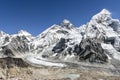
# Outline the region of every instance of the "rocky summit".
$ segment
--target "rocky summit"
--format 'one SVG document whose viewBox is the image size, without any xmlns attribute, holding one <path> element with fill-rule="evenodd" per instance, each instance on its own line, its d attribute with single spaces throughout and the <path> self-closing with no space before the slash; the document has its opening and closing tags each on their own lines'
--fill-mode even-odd
<svg viewBox="0 0 120 80">
<path fill-rule="evenodd" d="M 20 70 L 26 71 L 28 72 L 27 77 L 30 77 L 31 79 L 23 78 L 20 80 L 37 80 L 37 76 L 35 76 L 36 78 L 31 78 L 30 75 L 41 74 L 46 76 L 38 71 L 38 73 L 35 73 L 35 70 L 42 67 L 47 67 L 52 68 L 50 67 L 61 68 L 61 69 L 65 68 L 66 70 L 75 67 L 78 69 L 78 72 L 77 71 L 73 71 L 79 73 L 79 70 L 88 70 L 87 71 L 91 70 L 91 75 L 93 70 L 100 70 L 100 72 L 104 71 L 105 74 L 114 75 L 120 75 L 120 21 L 117 19 L 113 19 L 110 12 L 108 10 L 104 9 L 102 11 L 92 17 L 90 21 L 83 25 L 79 27 L 75 27 L 70 21 L 66 19 L 62 21 L 59 25 L 55 24 L 50 27 L 37 36 L 32 36 L 31 34 L 24 30 L 19 31 L 17 34 L 8 34 L 2 31 L 0 33 L 0 58 L 1 70 L 3 70 L 0 74 L 2 75 L 4 74 L 8 77 L 5 77 L 1 76 L 0 80 L 1 79 L 8 79 L 11 77 L 8 75 L 10 74 L 17 76 L 20 74 L 19 76 L 22 76 Z M 59 76 L 61 80 L 66 79 L 63 75 L 59 74 Z M 39 78 L 38 80 L 42 80 L 46 78 L 42 77 L 41 79 Z M 11 68 L 13 69 L 12 71 L 14 72 L 10 73 Z M 5 72 L 3 71 L 5 70 L 9 72 L 9 73 Z M 105 77 L 105 79 L 109 79 L 113 79 Z M 103 76 L 105 75 L 101 75 L 99 72 L 99 75 Z M 87 72 L 82 71 L 86 74 Z M 98 79 L 100 80 L 104 80 L 104 79 Z M 120 78 L 115 79 L 119 80 Z M 54 79 L 53 77 L 50 79 Z M 93 80 L 95 79 L 90 79 Z"/>
</svg>

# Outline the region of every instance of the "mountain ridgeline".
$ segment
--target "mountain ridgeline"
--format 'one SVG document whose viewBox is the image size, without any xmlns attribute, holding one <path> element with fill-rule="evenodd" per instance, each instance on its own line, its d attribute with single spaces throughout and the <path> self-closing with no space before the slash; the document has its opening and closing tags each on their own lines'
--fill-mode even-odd
<svg viewBox="0 0 120 80">
<path fill-rule="evenodd" d="M 111 17 L 111 13 L 108 10 L 104 9 L 103 10 L 91 18 L 91 20 L 85 24 L 79 27 L 79 28 L 74 26 L 69 20 L 63 20 L 63 22 L 58 25 L 55 24 L 47 29 L 37 36 L 35 37 L 33 36 L 29 33 L 23 30 L 20 31 L 16 34 L 14 34 L 10 35 L 2 31 L 0 33 L 0 58 L 19 58 L 28 63 L 32 65 L 36 65 L 53 66 L 58 66 L 63 67 L 68 65 L 62 62 L 67 62 L 71 63 L 76 62 L 83 62 L 98 63 L 102 64 L 107 63 L 112 63 L 111 60 L 115 60 L 119 62 L 120 60 L 120 22 L 118 19 L 114 19 Z"/>
</svg>

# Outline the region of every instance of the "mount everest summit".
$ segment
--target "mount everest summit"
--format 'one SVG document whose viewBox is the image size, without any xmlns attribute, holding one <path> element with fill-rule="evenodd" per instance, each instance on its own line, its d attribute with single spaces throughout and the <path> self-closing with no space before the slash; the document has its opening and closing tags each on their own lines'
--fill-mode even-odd
<svg viewBox="0 0 120 80">
<path fill-rule="evenodd" d="M 88 23 L 81 26 L 79 28 L 74 26 L 69 20 L 63 20 L 63 22 L 58 25 L 55 24 L 50 27 L 37 36 L 35 37 L 33 36 L 29 33 L 23 30 L 20 31 L 16 34 L 14 34 L 10 35 L 2 31 L 0 33 L 0 58 L 19 58 L 28 63 L 35 66 L 43 65 L 46 66 L 56 66 L 63 67 L 68 65 L 64 63 L 67 62 L 71 63 L 78 62 L 83 62 L 98 63 L 103 64 L 108 63 L 112 64 L 114 60 L 115 61 L 120 62 L 120 22 L 118 19 L 114 19 L 111 17 L 111 13 L 108 10 L 104 9 L 103 10 L 91 18 L 91 19 Z"/>
</svg>

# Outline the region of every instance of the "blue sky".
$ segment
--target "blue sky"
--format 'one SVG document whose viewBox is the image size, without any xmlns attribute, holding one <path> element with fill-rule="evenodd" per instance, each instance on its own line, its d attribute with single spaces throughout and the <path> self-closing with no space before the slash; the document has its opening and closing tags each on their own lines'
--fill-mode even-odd
<svg viewBox="0 0 120 80">
<path fill-rule="evenodd" d="M 67 19 L 71 21 L 74 25 L 78 27 L 83 24 L 84 24 L 90 20 L 92 16 L 99 12 L 104 8 L 105 8 L 112 12 L 112 16 L 115 18 L 116 18 L 120 19 L 120 0 L 0 0 L 0 30 L 4 31 L 10 34 L 17 33 L 20 29 L 25 30 L 29 32 L 34 35 L 37 35 L 49 27 L 54 24 L 58 24 L 64 20 L 62 19 Z"/>
</svg>

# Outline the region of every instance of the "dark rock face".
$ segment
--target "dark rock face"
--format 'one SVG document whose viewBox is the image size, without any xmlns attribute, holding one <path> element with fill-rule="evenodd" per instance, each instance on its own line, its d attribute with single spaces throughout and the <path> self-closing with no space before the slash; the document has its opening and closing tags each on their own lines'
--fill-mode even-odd
<svg viewBox="0 0 120 80">
<path fill-rule="evenodd" d="M 79 44 L 76 44 L 73 51 L 75 53 L 76 53 L 78 56 L 81 51 L 82 50 Z"/>
<path fill-rule="evenodd" d="M 100 44 L 101 43 L 94 39 L 83 39 L 80 44 L 80 45 L 75 47 L 76 49 L 75 50 L 79 56 L 79 60 L 81 60 L 85 61 L 83 60 L 93 62 L 98 62 L 103 63 L 108 61 L 108 58 L 106 54 L 108 53 L 106 52 L 102 49 L 102 48 Z"/>
<path fill-rule="evenodd" d="M 91 62 L 104 63 L 108 62 L 107 52 L 104 50 L 103 49 L 101 46 L 101 44 L 99 40 L 95 39 L 88 38 L 86 39 L 82 39 L 82 41 L 78 44 L 74 44 L 74 46 L 73 47 L 69 47 L 66 43 L 70 41 L 69 40 L 62 38 L 60 40 L 52 50 L 55 54 L 56 53 L 63 54 L 65 56 L 64 54 L 69 55 L 74 54 L 77 58 L 78 56 L 78 61 L 86 61 Z"/>
<path fill-rule="evenodd" d="M 69 34 L 67 31 L 63 30 L 58 30 L 57 33 Z"/>
<path fill-rule="evenodd" d="M 31 66 L 25 62 L 20 58 L 12 58 L 8 57 L 6 58 L 1 58 L 0 61 L 0 67 L 4 68 L 8 67 L 6 68 L 11 68 L 15 66 L 20 67 L 26 67 Z"/>
<path fill-rule="evenodd" d="M 57 43 L 55 47 L 53 47 L 52 51 L 55 53 L 60 53 L 68 46 L 65 44 L 67 41 L 67 40 L 63 38 L 62 37 L 58 43 Z"/>
</svg>

